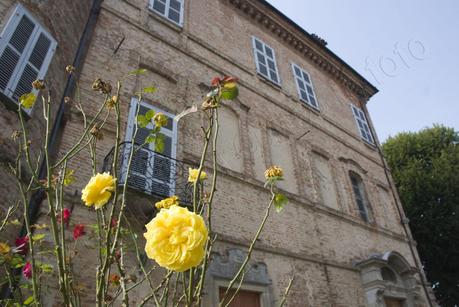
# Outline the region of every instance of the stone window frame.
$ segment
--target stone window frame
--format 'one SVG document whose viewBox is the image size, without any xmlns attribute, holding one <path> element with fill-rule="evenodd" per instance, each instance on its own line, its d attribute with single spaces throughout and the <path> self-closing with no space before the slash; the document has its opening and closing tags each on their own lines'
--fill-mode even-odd
<svg viewBox="0 0 459 307">
<path fill-rule="evenodd" d="M 372 134 L 369 126 L 368 121 L 363 111 L 355 105 L 351 103 L 350 105 L 351 107 L 352 113 L 354 118 L 360 135 L 363 140 L 371 145 L 374 145 L 374 138 Z"/>
<path fill-rule="evenodd" d="M 374 217 L 372 215 L 371 203 L 370 202 L 366 186 L 364 180 L 361 175 L 353 170 L 348 170 L 348 176 L 352 193 L 352 197 L 355 207 L 354 205 L 355 210 L 359 213 L 360 218 L 366 223 L 370 223 L 374 221 Z M 362 199 L 363 209 L 365 216 L 362 215 L 362 210 L 359 205 L 354 184 L 352 178 L 354 178 L 359 181 L 360 185 L 356 188 L 359 188 L 360 198 Z"/>
<path fill-rule="evenodd" d="M 149 9 L 163 18 L 167 19 L 169 21 L 181 27 L 183 27 L 184 15 L 184 10 L 185 0 L 149 0 Z M 174 12 L 179 14 L 179 20 L 178 22 L 175 20 L 169 17 L 169 15 L 170 11 L 174 11 Z M 171 7 L 171 1 L 175 1 L 179 3 L 180 5 L 180 11 L 178 12 L 175 8 Z M 164 12 L 158 11 L 153 5 L 157 2 L 164 6 Z"/>
<path fill-rule="evenodd" d="M 365 293 L 368 306 L 375 307 L 386 307 L 385 298 L 391 298 L 401 300 L 404 307 L 413 307 L 425 304 L 419 283 L 415 276 L 419 272 L 416 268 L 411 266 L 405 258 L 399 253 L 395 251 L 389 251 L 382 254 L 373 254 L 367 259 L 354 264 L 359 269 L 362 281 L 362 285 Z M 382 268 L 387 268 L 395 274 L 397 279 L 396 282 L 388 280 L 384 280 L 382 273 Z"/>
<path fill-rule="evenodd" d="M 281 81 L 276 59 L 276 54 L 274 49 L 265 43 L 260 39 L 252 35 L 252 42 L 254 57 L 256 65 L 257 73 L 271 82 L 281 87 Z M 273 62 L 274 68 L 270 68 L 268 63 L 268 59 Z M 262 72 L 260 68 L 262 64 L 266 68 L 266 73 Z M 275 73 L 276 80 L 271 76 L 271 72 Z M 257 43 L 261 45 L 262 51 L 257 47 Z M 260 56 L 260 54 L 264 58 L 263 62 Z M 271 55 L 267 54 L 271 52 Z"/>
<path fill-rule="evenodd" d="M 225 256 L 218 253 L 212 253 L 212 257 L 207 271 L 204 290 L 203 303 L 204 306 L 218 306 L 219 302 L 219 290 L 222 286 L 226 288 L 239 269 L 245 258 L 246 252 L 238 248 L 230 248 L 225 251 Z M 250 261 L 246 268 L 246 272 L 243 284 L 241 285 L 240 289 L 260 293 L 260 307 L 274 307 L 274 302 L 272 296 L 272 282 L 269 276 L 266 264 L 259 262 Z M 232 287 L 237 289 L 238 282 Z"/>
<path fill-rule="evenodd" d="M 17 4 L 8 20 L 0 33 L 0 58 L 4 56 L 4 53 L 7 48 L 11 53 L 20 56 L 9 77 L 4 90 L 0 89 L 0 93 L 16 104 L 19 97 L 14 97 L 20 81 L 22 77 L 26 77 L 25 72 L 27 68 L 37 74 L 36 77 L 30 76 L 33 80 L 40 79 L 44 79 L 57 47 L 57 42 L 46 28 L 38 22 L 38 21 L 22 4 Z M 25 16 L 33 25 L 33 29 L 21 52 L 11 43 L 13 35 L 20 32 L 16 32 L 21 21 Z M 49 40 L 49 46 L 42 58 L 41 66 L 38 69 L 35 64 L 30 61 L 35 48 L 39 47 L 38 43 L 45 39 Z M 23 95 L 30 92 L 37 94 L 38 90 L 33 89 L 30 81 L 30 88 L 22 88 Z M 28 115 L 32 113 L 32 108 L 28 109 L 23 108 L 24 112 Z M 11 59 L 8 61 L 11 63 Z"/>
<path fill-rule="evenodd" d="M 319 104 L 314 88 L 313 84 L 312 79 L 309 73 L 298 65 L 293 62 L 291 64 L 293 75 L 295 79 L 299 99 L 303 102 L 317 110 L 320 111 Z M 308 91 L 309 87 L 312 94 Z M 311 96 L 312 98 L 313 101 L 311 101 Z M 303 91 L 305 95 L 302 94 Z"/>
</svg>

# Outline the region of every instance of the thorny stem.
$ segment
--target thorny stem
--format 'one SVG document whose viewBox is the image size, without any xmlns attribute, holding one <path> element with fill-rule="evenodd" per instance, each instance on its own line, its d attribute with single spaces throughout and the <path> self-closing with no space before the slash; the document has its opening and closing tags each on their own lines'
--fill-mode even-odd
<svg viewBox="0 0 459 307">
<path fill-rule="evenodd" d="M 50 116 L 51 111 L 50 102 L 50 96 L 48 92 L 48 97 L 45 102 L 45 98 L 43 96 L 43 109 L 44 115 L 46 122 L 45 145 L 44 149 L 47 174 L 46 193 L 48 201 L 48 204 L 52 229 L 53 238 L 55 243 L 55 250 L 57 258 L 58 265 L 59 283 L 59 287 L 61 292 L 63 296 L 65 306 L 69 306 L 68 290 L 65 283 L 65 269 L 63 261 L 62 252 L 62 246 L 60 243 L 58 227 L 56 217 L 56 208 L 54 203 L 53 192 L 53 188 L 52 175 L 54 169 L 51 164 L 51 159 L 49 151 L 49 143 L 51 119 Z"/>
<path fill-rule="evenodd" d="M 214 134 L 212 144 L 213 175 L 210 195 L 207 204 L 207 213 L 208 235 L 205 250 L 206 255 L 203 261 L 202 269 L 199 283 L 197 289 L 197 304 L 199 307 L 201 303 L 203 287 L 207 268 L 209 258 L 211 254 L 212 244 L 211 235 L 212 237 L 212 224 L 211 219 L 213 198 L 216 190 L 217 170 L 217 157 L 216 153 L 217 147 L 217 141 L 219 128 L 218 115 L 218 109 L 214 109 L 212 118 L 214 129 Z M 205 204 L 202 205 L 205 206 Z"/>
<path fill-rule="evenodd" d="M 290 280 L 287 287 L 286 288 L 282 298 L 279 304 L 279 307 L 283 307 L 283 306 L 285 303 L 289 292 L 294 280 L 295 276 L 294 274 L 290 279 Z"/>
</svg>

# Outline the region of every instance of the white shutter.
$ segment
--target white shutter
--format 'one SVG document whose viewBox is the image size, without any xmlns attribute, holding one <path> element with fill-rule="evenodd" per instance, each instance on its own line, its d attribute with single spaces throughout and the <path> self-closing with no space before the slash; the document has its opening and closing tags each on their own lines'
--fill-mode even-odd
<svg viewBox="0 0 459 307">
<path fill-rule="evenodd" d="M 0 37 L 0 68 L 0 90 L 7 96 L 17 101 L 21 95 L 32 92 L 32 82 L 37 79 L 43 79 L 45 75 L 56 47 L 56 41 L 49 34 L 26 10 L 22 5 L 18 5 L 3 31 Z"/>
<path fill-rule="evenodd" d="M 149 109 L 165 114 L 169 120 L 167 125 L 161 128 L 160 132 L 164 138 L 164 151 L 161 153 L 156 153 L 154 144 L 145 145 L 143 149 L 138 150 L 134 156 L 131 165 L 131 169 L 128 180 L 128 185 L 133 188 L 149 193 L 166 197 L 174 194 L 175 186 L 175 163 L 176 151 L 177 123 L 173 120 L 174 115 L 163 111 L 144 102 L 141 102 L 139 108 L 139 114 L 144 115 Z M 139 103 L 137 99 L 133 97 L 131 104 L 129 115 L 128 130 L 127 128 L 125 141 L 129 144 L 133 142 L 138 145 L 143 144 L 154 124 L 152 124 L 146 128 L 139 128 L 135 140 L 133 140 L 133 135 L 136 123 L 136 111 Z M 130 145 L 127 145 L 123 154 L 123 168 L 122 173 L 125 173 L 127 159 L 130 149 Z"/>
<path fill-rule="evenodd" d="M 184 5 L 183 0 L 150 0 L 150 8 L 162 16 L 175 23 L 180 26 L 184 25 L 183 24 L 183 17 Z"/>
<path fill-rule="evenodd" d="M 275 54 L 274 50 L 263 42 L 255 37 L 252 37 L 253 47 L 254 54 L 256 62 L 257 70 L 258 73 L 276 84 L 280 85 L 280 80 L 278 72 Z"/>
<path fill-rule="evenodd" d="M 368 124 L 365 115 L 362 110 L 355 106 L 355 105 L 351 104 L 352 111 L 359 131 L 361 137 L 367 142 L 371 144 L 374 144 L 373 136 L 372 135 Z"/>
</svg>

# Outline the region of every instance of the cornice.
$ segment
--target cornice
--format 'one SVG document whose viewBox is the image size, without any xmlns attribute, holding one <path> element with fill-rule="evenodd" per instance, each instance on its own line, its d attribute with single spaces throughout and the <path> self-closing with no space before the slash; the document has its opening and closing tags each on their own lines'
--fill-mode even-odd
<svg viewBox="0 0 459 307">
<path fill-rule="evenodd" d="M 336 80 L 344 86 L 359 96 L 368 99 L 378 91 L 372 85 L 335 55 L 322 44 L 313 39 L 312 35 L 307 36 L 294 27 L 282 21 L 275 11 L 270 12 L 256 1 L 252 0 L 222 0 L 232 5 L 266 28 L 315 64 L 319 68 L 329 74 Z"/>
</svg>

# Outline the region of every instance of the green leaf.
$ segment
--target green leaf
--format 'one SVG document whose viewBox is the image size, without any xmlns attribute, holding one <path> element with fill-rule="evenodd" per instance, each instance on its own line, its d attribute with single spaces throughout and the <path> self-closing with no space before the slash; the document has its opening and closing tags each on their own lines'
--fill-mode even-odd
<svg viewBox="0 0 459 307">
<path fill-rule="evenodd" d="M 30 296 L 22 303 L 27 306 L 32 304 L 34 301 L 34 297 L 32 296 Z"/>
<path fill-rule="evenodd" d="M 151 134 L 147 136 L 145 140 L 145 143 L 150 144 L 154 142 L 155 142 L 156 137 L 154 137 L 156 136 Z"/>
<path fill-rule="evenodd" d="M 147 126 L 150 122 L 149 119 L 148 121 L 144 115 L 138 115 L 137 118 L 137 123 L 140 128 L 146 128 Z"/>
<path fill-rule="evenodd" d="M 159 153 L 162 153 L 164 150 L 165 144 L 164 139 L 165 139 L 163 134 L 158 134 L 155 141 L 155 151 Z"/>
<path fill-rule="evenodd" d="M 156 88 L 152 86 L 148 87 L 145 87 L 143 90 L 144 93 L 154 93 L 156 90 Z"/>
<path fill-rule="evenodd" d="M 130 75 L 139 75 L 143 74 L 148 70 L 144 69 L 138 69 L 131 71 L 127 74 Z"/>
<path fill-rule="evenodd" d="M 39 241 L 44 239 L 45 238 L 45 234 L 35 234 L 37 235 L 33 235 L 32 238 L 33 241 Z"/>
<path fill-rule="evenodd" d="M 282 211 L 283 207 L 288 203 L 288 198 L 284 195 L 280 193 L 276 193 L 274 199 L 274 204 L 277 212 L 278 212 Z"/>
<path fill-rule="evenodd" d="M 146 112 L 144 116 L 145 116 L 145 118 L 149 121 L 155 116 L 155 112 L 154 110 L 150 110 Z"/>
<path fill-rule="evenodd" d="M 32 93 L 28 93 L 21 96 L 19 99 L 20 104 L 25 108 L 28 109 L 32 108 L 36 100 L 36 95 Z"/>
<path fill-rule="evenodd" d="M 225 100 L 233 100 L 237 98 L 239 92 L 238 91 L 237 83 L 233 82 L 227 82 L 229 83 L 225 83 L 225 84 L 222 88 L 221 94 L 221 98 Z"/>
<path fill-rule="evenodd" d="M 52 273 L 53 271 L 53 266 L 52 266 L 48 264 L 41 264 L 40 266 L 41 270 L 45 273 Z"/>
</svg>

